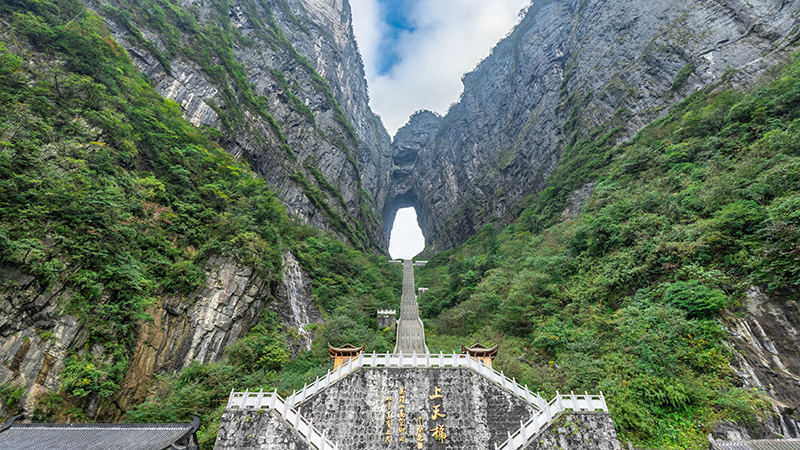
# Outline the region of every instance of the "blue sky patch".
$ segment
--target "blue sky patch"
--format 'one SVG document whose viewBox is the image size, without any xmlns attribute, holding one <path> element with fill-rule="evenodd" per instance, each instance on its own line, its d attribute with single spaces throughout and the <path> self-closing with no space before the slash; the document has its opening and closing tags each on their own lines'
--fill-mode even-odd
<svg viewBox="0 0 800 450">
<path fill-rule="evenodd" d="M 381 19 L 388 26 L 388 30 L 386 34 L 382 36 L 378 49 L 379 55 L 379 60 L 377 64 L 378 74 L 383 75 L 389 73 L 391 70 L 399 61 L 398 45 L 400 36 L 404 32 L 414 32 L 416 28 L 411 17 L 411 13 L 419 0 L 378 0 L 381 8 Z"/>
</svg>

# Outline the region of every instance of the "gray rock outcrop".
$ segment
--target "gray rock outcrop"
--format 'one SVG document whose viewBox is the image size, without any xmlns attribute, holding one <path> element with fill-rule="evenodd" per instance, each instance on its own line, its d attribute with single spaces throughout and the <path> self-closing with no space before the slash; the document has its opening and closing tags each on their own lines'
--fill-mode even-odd
<svg viewBox="0 0 800 450">
<path fill-rule="evenodd" d="M 140 322 L 136 345 L 126 372 L 124 383 L 112 402 L 99 403 L 95 397 L 87 397 L 85 406 L 87 414 L 107 420 L 119 420 L 128 409 L 144 401 L 157 375 L 177 373 L 194 362 L 213 362 L 223 358 L 225 348 L 244 336 L 257 322 L 262 311 L 267 305 L 278 311 L 291 310 L 288 287 L 283 284 L 274 286 L 261 279 L 252 269 L 241 265 L 226 257 L 213 257 L 206 264 L 206 285 L 204 289 L 185 298 L 165 296 L 147 310 L 153 321 Z M 4 266 L 2 284 L 17 286 L 0 292 L 0 353 L 4 359 L 0 365 L 0 384 L 11 383 L 25 390 L 21 402 L 22 412 L 30 418 L 40 401 L 48 392 L 57 392 L 61 387 L 66 358 L 71 353 L 89 351 L 100 363 L 110 359 L 101 346 L 85 349 L 89 330 L 74 316 L 65 312 L 71 293 L 58 287 L 43 292 L 36 279 L 9 267 Z M 305 303 L 309 322 L 319 322 L 322 318 L 308 295 L 295 300 Z M 296 326 L 293 317 L 281 317 L 287 327 Z M 0 404 L 0 414 L 4 414 L 5 404 Z M 310 283 L 299 287 L 305 292 Z"/>
<path fill-rule="evenodd" d="M 145 48 L 108 9 L 87 0 L 88 5 L 105 18 L 117 40 L 125 46 L 136 65 L 147 74 L 158 93 L 177 102 L 189 122 L 218 129 L 226 135 L 219 141 L 230 154 L 247 159 L 255 171 L 277 190 L 290 214 L 317 228 L 334 232 L 343 240 L 378 251 L 388 248 L 380 221 L 380 204 L 376 204 L 387 184 L 385 169 L 390 139 L 379 118 L 370 108 L 362 61 L 352 32 L 350 7 L 347 1 L 270 1 L 232 4 L 227 24 L 250 41 L 233 45 L 233 57 L 243 67 L 252 93 L 267 100 L 270 115 L 279 127 L 283 140 L 269 120 L 247 109 L 241 99 L 236 100 L 244 110 L 244 123 L 232 123 L 232 130 L 225 130 L 229 118 L 220 117 L 219 112 L 227 114 L 225 95 L 242 95 L 242 88 L 231 79 L 221 86 L 188 55 L 180 53 L 169 59 L 171 71 L 167 71 L 156 56 Z M 195 0 L 182 2 L 193 14 L 199 24 L 218 24 L 212 2 Z M 162 51 L 166 48 L 160 35 L 148 23 L 133 16 L 134 25 Z M 256 29 L 273 22 L 291 48 L 269 41 Z M 338 114 L 339 106 L 353 132 L 352 136 Z M 122 10 L 129 8 L 124 2 L 110 1 L 110 5 Z M 283 82 L 276 78 L 277 70 L 283 75 Z M 254 17 L 260 21 L 258 26 L 250 20 Z M 342 220 L 350 230 L 342 229 Z M 315 188 L 317 195 L 307 191 Z"/>
<path fill-rule="evenodd" d="M 797 416 L 800 411 L 800 346 L 800 304 L 789 295 L 774 293 L 767 297 L 758 287 L 750 287 L 742 305 L 736 312 L 741 314 L 728 314 L 723 322 L 728 334 L 727 341 L 734 351 L 731 366 L 739 377 L 742 389 L 756 389 L 768 394 L 771 399 L 774 415 L 765 417 L 761 429 L 745 426 L 723 427 L 716 433 L 720 439 L 734 440 L 772 438 L 765 430 L 786 437 L 800 437 L 800 421 Z"/>
<path fill-rule="evenodd" d="M 727 70 L 736 86 L 746 86 L 792 51 L 785 46 L 797 36 L 799 2 L 778 0 L 676 2 L 661 0 L 644 2 L 640 0 L 534 0 L 520 23 L 474 70 L 463 77 L 464 90 L 460 100 L 440 119 L 429 113 L 416 114 L 394 139 L 389 180 L 401 180 L 381 203 L 386 233 L 398 208 L 414 204 L 427 246 L 426 255 L 461 244 L 492 220 L 511 221 L 522 198 L 541 191 L 566 145 L 597 127 L 611 122 L 616 113 L 625 117 L 627 136 L 665 112 L 666 108 L 689 95 L 692 91 L 718 81 Z"/>
</svg>

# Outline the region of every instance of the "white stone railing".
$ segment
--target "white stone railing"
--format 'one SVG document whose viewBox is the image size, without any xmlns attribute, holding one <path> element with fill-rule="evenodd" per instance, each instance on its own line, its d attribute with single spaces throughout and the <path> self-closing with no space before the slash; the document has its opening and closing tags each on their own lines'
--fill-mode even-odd
<svg viewBox="0 0 800 450">
<path fill-rule="evenodd" d="M 360 367 L 403 367 L 407 368 L 460 367 L 472 369 L 533 406 L 538 410 L 548 403 L 537 393 L 531 392 L 527 387 L 516 383 L 515 379 L 506 377 L 503 373 L 486 366 L 483 362 L 463 354 L 393 354 L 389 353 L 383 354 L 371 353 L 373 354 L 362 354 L 336 369 L 329 372 L 321 378 L 317 378 L 314 382 L 291 394 L 286 400 L 289 407 L 293 407 L 321 391 Z M 228 408 L 233 404 L 229 401 Z"/>
<path fill-rule="evenodd" d="M 579 411 L 609 411 L 602 392 L 598 395 L 589 395 L 587 392 L 582 395 L 575 395 L 573 392 L 568 395 L 562 394 L 557 394 L 551 402 L 547 403 L 526 423 L 520 423 L 521 426 L 519 430 L 512 434 L 509 432 L 507 440 L 499 446 L 495 443 L 495 450 L 517 450 L 524 446 L 558 414 L 566 410 Z"/>
<path fill-rule="evenodd" d="M 229 409 L 251 409 L 260 410 L 264 408 L 274 409 L 279 412 L 288 423 L 304 437 L 310 443 L 319 450 L 338 450 L 337 446 L 312 425 L 312 421 L 307 421 L 287 402 L 278 395 L 277 391 L 273 392 L 263 392 L 264 391 L 254 392 L 247 391 L 238 393 L 231 390 L 227 407 Z"/>
</svg>

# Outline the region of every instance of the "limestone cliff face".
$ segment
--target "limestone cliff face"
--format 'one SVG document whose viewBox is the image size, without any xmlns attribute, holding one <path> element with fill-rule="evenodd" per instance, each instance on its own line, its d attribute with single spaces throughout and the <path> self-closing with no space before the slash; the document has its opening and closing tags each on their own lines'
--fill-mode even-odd
<svg viewBox="0 0 800 450">
<path fill-rule="evenodd" d="M 796 37 L 800 2 L 779 0 L 675 2 L 666 0 L 643 1 L 639 0 L 535 0 L 518 26 L 494 48 L 493 53 L 463 78 L 464 92 L 459 102 L 442 119 L 433 119 L 431 114 L 416 114 L 394 139 L 392 177 L 404 179 L 404 184 L 387 193 L 382 212 L 386 224 L 398 209 L 413 198 L 427 244 L 428 255 L 463 243 L 483 225 L 495 219 L 512 220 L 517 205 L 524 196 L 541 192 L 565 145 L 621 113 L 628 121 L 628 135 L 660 115 L 668 106 L 686 97 L 694 90 L 719 80 L 724 71 L 735 68 L 734 83 L 744 87 L 785 56 L 784 47 Z M 685 83 L 674 82 L 682 69 L 687 76 Z"/>
<path fill-rule="evenodd" d="M 84 406 L 88 416 L 108 421 L 120 420 L 127 410 L 143 401 L 157 375 L 177 373 L 194 362 L 213 362 L 222 358 L 225 348 L 233 344 L 255 325 L 261 312 L 268 306 L 278 311 L 291 311 L 280 316 L 286 326 L 296 327 L 296 320 L 292 314 L 292 301 L 302 301 L 308 323 L 321 321 L 321 316 L 308 295 L 301 295 L 292 300 L 290 290 L 306 292 L 311 289 L 307 276 L 298 286 L 272 285 L 261 279 L 253 270 L 225 257 L 214 257 L 206 265 L 207 282 L 205 288 L 185 298 L 163 297 L 147 311 L 153 320 L 140 323 L 136 346 L 121 389 L 113 398 L 114 402 L 104 402 L 102 408 L 96 398 L 88 397 Z M 66 357 L 71 353 L 88 351 L 101 362 L 109 359 L 102 347 L 86 349 L 88 331 L 78 319 L 63 310 L 71 293 L 59 287 L 43 292 L 39 283 L 33 278 L 10 267 L 3 267 L 2 286 L 17 286 L 0 293 L 0 351 L 4 359 L 0 365 L 0 384 L 10 382 L 25 389 L 21 404 L 26 417 L 31 417 L 39 401 L 49 392 L 60 390 Z M 5 414 L 3 403 L 0 407 L 0 415 Z"/>
<path fill-rule="evenodd" d="M 345 241 L 379 250 L 387 247 L 378 212 L 383 207 L 372 199 L 383 198 L 387 174 L 385 170 L 390 139 L 379 118 L 370 109 L 362 61 L 352 31 L 349 3 L 341 0 L 275 0 L 247 3 L 231 3 L 228 25 L 247 40 L 247 44 L 233 43 L 233 55 L 244 70 L 253 94 L 267 99 L 270 114 L 280 129 L 283 140 L 268 119 L 246 110 L 244 123 L 233 124 L 233 130 L 226 130 L 225 120 L 217 112 L 226 113 L 225 95 L 242 95 L 242 87 L 231 81 L 229 86 L 214 82 L 206 71 L 184 52 L 170 58 L 171 72 L 167 71 L 154 54 L 148 51 L 108 9 L 87 1 L 88 5 L 104 16 L 116 39 L 126 47 L 137 66 L 149 76 L 157 91 L 180 104 L 186 119 L 196 125 L 213 127 L 225 133 L 221 143 L 230 153 L 247 159 L 270 186 L 278 190 L 290 213 L 313 226 L 335 232 Z M 201 25 L 220 22 L 213 2 L 206 0 L 184 0 L 181 6 L 188 9 Z M 133 15 L 131 20 L 147 39 L 163 50 L 162 37 L 144 20 Z M 258 29 L 273 21 L 291 47 L 266 41 Z M 123 12 L 130 8 L 125 2 L 111 1 L 111 5 Z M 338 106 L 352 127 L 353 135 L 337 114 Z M 349 230 L 342 229 L 338 217 L 348 224 Z M 286 80 L 281 82 L 274 71 L 280 71 Z M 315 74 L 323 78 L 327 86 L 321 85 Z M 309 194 L 309 188 L 316 190 L 319 195 Z M 340 194 L 325 188 L 327 183 Z M 299 58 L 305 58 L 310 67 L 304 65 Z M 326 93 L 329 86 L 332 97 Z"/>
<path fill-rule="evenodd" d="M 748 290 L 746 298 L 737 314 L 728 314 L 723 323 L 730 336 L 727 340 L 733 352 L 732 366 L 741 380 L 741 387 L 745 389 L 758 389 L 772 397 L 774 415 L 765 417 L 765 428 L 784 437 L 800 437 L 800 420 L 797 415 L 800 410 L 800 305 L 791 295 L 775 294 L 766 295 L 760 289 L 753 287 Z M 767 435 L 760 435 L 758 430 L 740 428 L 724 428 L 717 433 L 722 439 L 742 439 L 771 437 Z"/>
</svg>

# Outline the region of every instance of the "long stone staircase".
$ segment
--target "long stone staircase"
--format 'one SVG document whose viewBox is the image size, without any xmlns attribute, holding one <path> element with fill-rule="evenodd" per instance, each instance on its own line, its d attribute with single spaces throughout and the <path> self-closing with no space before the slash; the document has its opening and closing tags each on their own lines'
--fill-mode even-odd
<svg viewBox="0 0 800 450">
<path fill-rule="evenodd" d="M 418 306 L 416 298 L 416 294 L 413 269 L 414 264 L 410 259 L 404 262 L 404 274 L 400 318 L 398 322 L 396 345 L 394 351 L 395 354 L 428 354 L 428 349 L 425 341 L 424 328 L 423 323 L 419 316 Z"/>
</svg>

